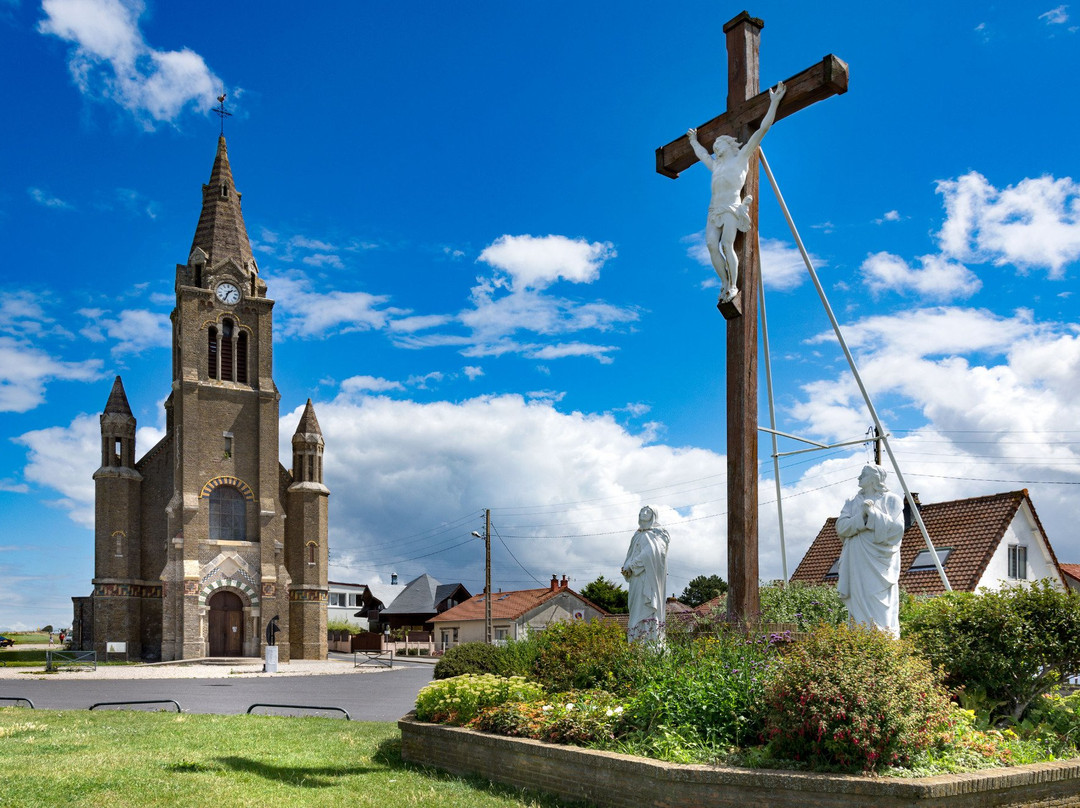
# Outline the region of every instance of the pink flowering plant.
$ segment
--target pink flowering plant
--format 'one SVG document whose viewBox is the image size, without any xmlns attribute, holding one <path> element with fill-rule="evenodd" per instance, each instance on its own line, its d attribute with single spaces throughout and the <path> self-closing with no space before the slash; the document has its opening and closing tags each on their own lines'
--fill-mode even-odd
<svg viewBox="0 0 1080 808">
<path fill-rule="evenodd" d="M 942 674 L 905 643 L 875 629 L 862 626 L 821 626 L 789 651 L 765 692 L 765 737 L 772 757 L 800 761 L 820 766 L 869 771 L 907 763 L 912 755 L 947 742 L 952 720 L 949 693 L 942 687 Z"/>
</svg>

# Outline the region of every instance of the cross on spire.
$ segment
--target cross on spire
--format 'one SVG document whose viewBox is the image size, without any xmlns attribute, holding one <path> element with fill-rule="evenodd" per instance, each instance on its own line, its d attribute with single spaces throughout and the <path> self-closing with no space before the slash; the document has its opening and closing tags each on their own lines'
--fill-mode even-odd
<svg viewBox="0 0 1080 808">
<path fill-rule="evenodd" d="M 758 588 L 758 459 L 757 430 L 758 401 L 757 376 L 759 253 L 757 232 L 758 210 L 758 181 L 757 160 L 752 158 L 743 191 L 745 199 L 752 196 L 749 231 L 738 233 L 734 245 L 741 273 L 738 296 L 718 305 L 727 321 L 726 371 L 727 375 L 727 473 L 728 524 L 727 528 L 729 589 L 727 601 L 728 617 L 738 622 L 753 621 L 760 610 Z M 769 109 L 769 92 L 759 92 L 759 40 L 764 23 L 744 10 L 724 26 L 728 57 L 727 111 L 697 128 L 700 143 L 707 151 L 719 135 L 728 135 L 745 144 Z M 848 69 L 843 61 L 831 55 L 783 83 L 788 87 L 776 115 L 777 121 L 815 102 L 847 91 Z M 698 160 L 686 134 L 656 150 L 656 171 L 673 179 Z"/>
<path fill-rule="evenodd" d="M 223 136 L 224 121 L 226 117 L 232 116 L 231 112 L 226 111 L 225 104 L 226 94 L 223 92 L 217 99 L 219 103 L 218 107 L 213 108 L 213 112 L 220 116 L 221 122 L 220 136 Z"/>
</svg>

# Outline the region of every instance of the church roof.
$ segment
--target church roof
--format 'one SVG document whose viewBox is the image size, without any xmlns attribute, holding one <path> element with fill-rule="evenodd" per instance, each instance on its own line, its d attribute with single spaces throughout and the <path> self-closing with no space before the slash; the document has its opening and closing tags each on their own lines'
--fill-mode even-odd
<svg viewBox="0 0 1080 808">
<path fill-rule="evenodd" d="M 120 376 L 116 376 L 113 386 L 104 410 L 105 414 L 117 414 L 131 416 L 132 414 Z"/>
<path fill-rule="evenodd" d="M 208 267 L 215 267 L 231 258 L 246 271 L 257 271 L 241 210 L 241 194 L 236 191 L 228 158 L 225 137 L 220 136 L 209 183 L 203 186 L 203 205 L 190 252 L 200 247 L 208 258 Z"/>
<path fill-rule="evenodd" d="M 947 502 L 920 504 L 919 510 L 935 548 L 951 550 L 942 565 L 953 589 L 957 591 L 974 591 L 986 570 L 992 557 L 1023 504 L 1027 505 L 1034 520 L 1040 540 L 1045 543 L 1055 567 L 1057 560 L 1026 489 Z M 829 517 L 790 579 L 811 584 L 835 583 L 836 576 L 827 574 L 840 556 L 841 541 L 836 531 L 836 517 Z M 917 524 L 914 519 L 902 538 L 900 587 L 911 594 L 941 594 L 945 589 L 934 566 L 910 571 L 914 558 L 927 547 Z"/>
<path fill-rule="evenodd" d="M 322 435 L 321 430 L 317 420 L 311 399 L 308 397 L 306 405 L 295 434 L 313 434 Z"/>
</svg>

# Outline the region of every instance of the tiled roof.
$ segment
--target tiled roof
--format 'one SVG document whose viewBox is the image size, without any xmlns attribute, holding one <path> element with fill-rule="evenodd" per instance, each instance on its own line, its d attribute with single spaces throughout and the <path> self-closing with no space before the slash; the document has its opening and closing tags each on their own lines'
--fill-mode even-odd
<svg viewBox="0 0 1080 808">
<path fill-rule="evenodd" d="M 435 614 L 439 603 L 456 592 L 459 587 L 463 588 L 460 583 L 450 584 L 440 584 L 436 579 L 425 573 L 408 583 L 388 607 L 383 610 L 384 615 L 425 614 Z"/>
<path fill-rule="evenodd" d="M 973 591 L 983 575 L 992 556 L 1023 503 L 1027 503 L 1036 522 L 1037 530 L 1048 548 L 1053 561 L 1057 562 L 1027 491 L 1023 490 L 952 501 L 922 504 L 919 510 L 936 549 L 952 548 L 943 566 L 952 588 L 958 591 Z M 835 517 L 828 519 L 790 579 L 813 584 L 836 582 L 835 576 L 825 577 L 840 555 L 841 541 L 837 534 Z M 902 538 L 900 587 L 911 594 L 939 594 L 945 591 L 935 567 L 914 572 L 907 571 L 918 553 L 927 547 L 917 524 L 913 522 Z"/>
<path fill-rule="evenodd" d="M 515 620 L 544 603 L 562 594 L 566 593 L 603 614 L 607 612 L 569 588 L 560 587 L 554 590 L 547 587 L 542 589 L 534 589 L 492 593 L 491 611 L 493 620 Z M 458 605 L 434 617 L 433 622 L 485 620 L 485 596 L 481 593 Z"/>
<path fill-rule="evenodd" d="M 1069 564 L 1063 563 L 1058 565 L 1063 573 L 1063 574 L 1072 579 L 1072 582 L 1080 583 L 1080 564 Z"/>
</svg>

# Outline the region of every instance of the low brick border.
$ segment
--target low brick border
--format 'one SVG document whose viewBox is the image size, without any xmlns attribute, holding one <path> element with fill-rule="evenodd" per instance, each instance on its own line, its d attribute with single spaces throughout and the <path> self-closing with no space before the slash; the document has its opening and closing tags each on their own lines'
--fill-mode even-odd
<svg viewBox="0 0 1080 808">
<path fill-rule="evenodd" d="M 407 762 L 435 767 L 460 775 L 475 775 L 508 785 L 552 793 L 569 800 L 588 800 L 603 808 L 704 808 L 768 806 L 772 808 L 849 808 L 914 806 L 930 808 L 983 808 L 1011 806 L 1080 806 L 1080 760 L 1001 768 L 976 773 L 905 779 L 869 777 L 671 764 L 632 756 L 481 733 L 456 727 L 418 722 L 412 712 L 397 723 L 402 733 L 402 756 Z"/>
</svg>

